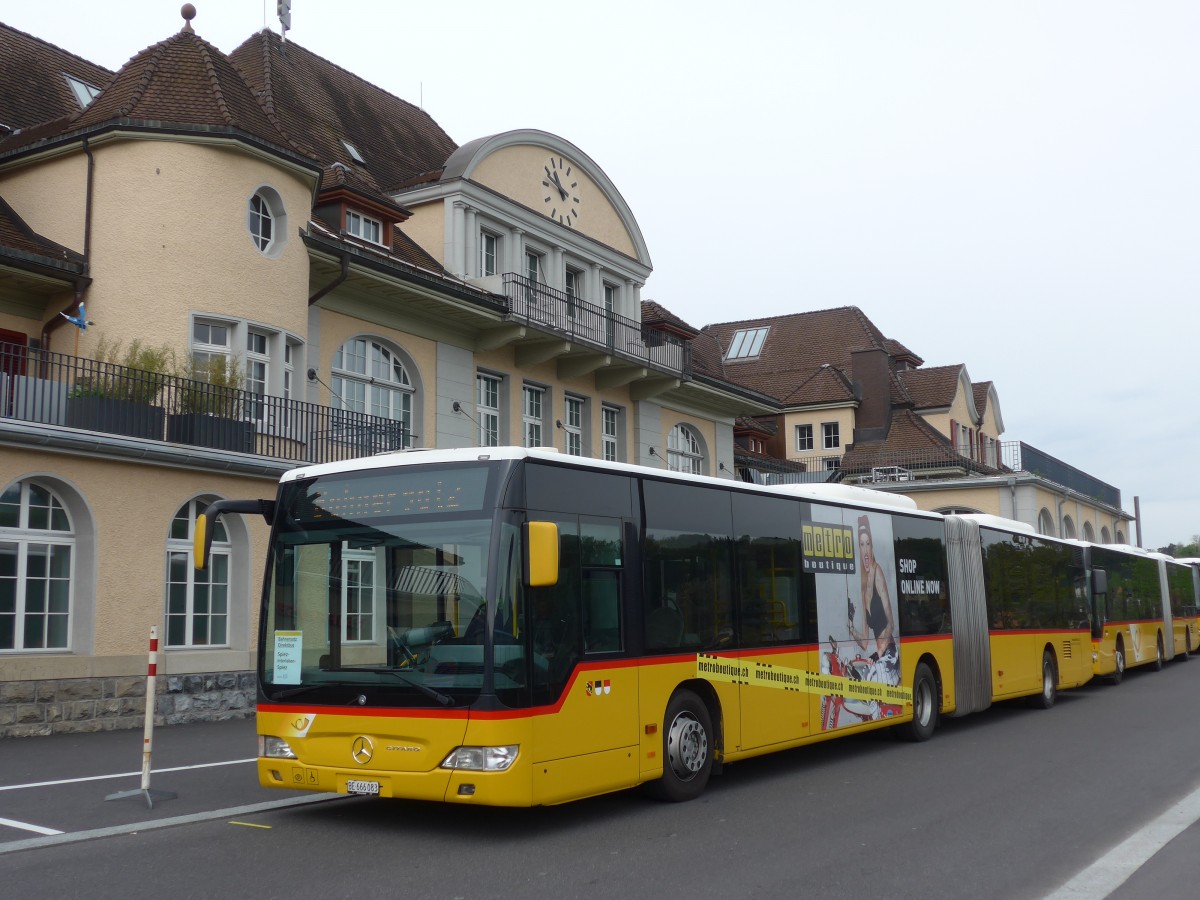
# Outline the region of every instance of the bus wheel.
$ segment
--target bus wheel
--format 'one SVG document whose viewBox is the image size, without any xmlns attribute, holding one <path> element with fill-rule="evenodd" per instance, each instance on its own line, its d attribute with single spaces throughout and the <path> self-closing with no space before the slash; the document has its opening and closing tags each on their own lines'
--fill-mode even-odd
<svg viewBox="0 0 1200 900">
<path fill-rule="evenodd" d="M 711 719 L 708 709 L 702 700 L 691 691 L 681 690 L 674 695 L 668 705 L 665 718 L 664 743 L 664 772 L 662 778 L 646 785 L 647 791 L 657 799 L 674 802 L 688 801 L 698 797 L 705 788 L 711 773 L 715 749 Z"/>
<path fill-rule="evenodd" d="M 926 663 L 920 662 L 916 668 L 912 690 L 913 696 L 913 720 L 898 726 L 897 734 L 901 739 L 913 742 L 919 742 L 927 740 L 932 736 L 937 724 L 939 709 L 937 684 L 932 672 Z"/>
<path fill-rule="evenodd" d="M 1164 652 L 1162 635 L 1159 634 L 1156 647 L 1156 657 L 1153 664 L 1154 671 L 1161 671 L 1164 663 Z"/>
<path fill-rule="evenodd" d="M 1046 650 L 1043 655 L 1042 666 L 1042 687 L 1040 693 L 1027 698 L 1028 705 L 1035 708 L 1048 709 L 1055 704 L 1057 692 L 1057 675 L 1054 657 L 1050 651 Z"/>
<path fill-rule="evenodd" d="M 1122 640 L 1118 639 L 1116 643 L 1114 651 L 1115 663 L 1115 670 L 1110 677 L 1112 685 L 1119 684 L 1122 680 L 1125 670 L 1125 654 Z"/>
</svg>

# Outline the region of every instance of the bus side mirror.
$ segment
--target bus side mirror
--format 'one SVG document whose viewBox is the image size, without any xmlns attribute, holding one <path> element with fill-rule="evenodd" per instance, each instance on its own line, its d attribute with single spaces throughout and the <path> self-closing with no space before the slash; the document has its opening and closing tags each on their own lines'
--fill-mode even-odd
<svg viewBox="0 0 1200 900">
<path fill-rule="evenodd" d="M 1102 594 L 1107 594 L 1107 574 L 1105 569 L 1094 569 L 1092 573 L 1092 582 L 1093 594 L 1099 595 Z"/>
<path fill-rule="evenodd" d="M 533 521 L 524 525 L 525 534 L 523 563 L 525 584 L 529 587 L 552 587 L 558 583 L 559 563 L 559 538 L 557 525 L 553 522 Z"/>
<path fill-rule="evenodd" d="M 244 501 L 226 500 L 212 502 L 196 519 L 193 543 L 194 568 L 198 571 L 202 571 L 206 568 L 211 551 L 213 532 L 217 519 L 224 513 L 261 514 L 268 525 L 273 523 L 275 508 L 275 500 L 250 500 Z"/>
</svg>

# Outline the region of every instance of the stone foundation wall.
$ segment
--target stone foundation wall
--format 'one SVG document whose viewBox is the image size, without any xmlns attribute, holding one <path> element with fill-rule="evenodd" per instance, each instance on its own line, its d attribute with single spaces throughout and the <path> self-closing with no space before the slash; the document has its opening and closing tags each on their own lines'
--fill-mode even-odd
<svg viewBox="0 0 1200 900">
<path fill-rule="evenodd" d="M 0 738 L 144 728 L 147 678 L 143 676 L 0 682 Z M 250 717 L 255 711 L 256 681 L 254 672 L 222 672 L 190 675 L 159 675 L 156 680 L 155 725 L 167 725 Z"/>
</svg>

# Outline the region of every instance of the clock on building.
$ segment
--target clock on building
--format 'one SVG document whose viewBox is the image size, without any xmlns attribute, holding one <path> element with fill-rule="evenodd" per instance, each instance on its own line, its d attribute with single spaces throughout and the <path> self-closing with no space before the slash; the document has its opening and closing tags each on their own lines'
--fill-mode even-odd
<svg viewBox="0 0 1200 900">
<path fill-rule="evenodd" d="M 545 212 L 553 219 L 567 226 L 572 226 L 578 218 L 580 209 L 580 200 L 578 188 L 578 179 L 574 174 L 572 165 L 560 156 L 551 156 L 544 165 L 541 181 L 544 192 Z"/>
</svg>

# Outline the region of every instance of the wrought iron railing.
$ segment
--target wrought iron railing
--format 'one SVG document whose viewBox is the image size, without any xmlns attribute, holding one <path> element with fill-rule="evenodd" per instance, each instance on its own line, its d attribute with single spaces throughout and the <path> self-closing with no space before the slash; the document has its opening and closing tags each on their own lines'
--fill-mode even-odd
<svg viewBox="0 0 1200 900">
<path fill-rule="evenodd" d="M 654 329 L 644 328 L 640 322 L 609 311 L 595 304 L 513 273 L 504 273 L 504 291 L 512 319 L 529 323 L 584 345 L 660 369 L 673 375 L 685 377 L 690 376 L 690 346 L 676 336 Z"/>
<path fill-rule="evenodd" d="M 0 343 L 0 418 L 197 447 L 226 450 L 306 463 L 326 462 L 406 448 L 411 441 L 402 422 L 388 418 L 261 394 L 234 387 L 140 370 L 84 358 Z"/>
</svg>

